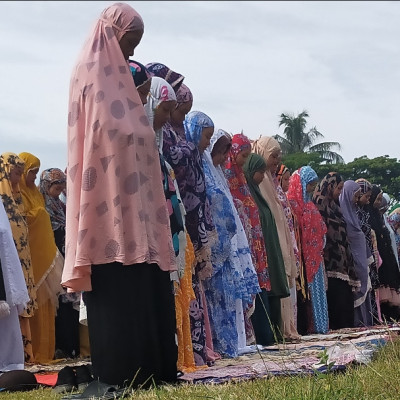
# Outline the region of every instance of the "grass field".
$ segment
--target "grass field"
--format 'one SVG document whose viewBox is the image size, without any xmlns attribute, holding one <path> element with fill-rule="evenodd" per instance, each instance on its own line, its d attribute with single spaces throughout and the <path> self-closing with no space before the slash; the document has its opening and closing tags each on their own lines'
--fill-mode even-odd
<svg viewBox="0 0 400 400">
<path fill-rule="evenodd" d="M 378 351 L 371 362 L 366 365 L 349 367 L 345 372 L 324 374 L 313 376 L 279 377 L 242 382 L 217 385 L 194 385 L 182 384 L 175 386 L 165 386 L 147 390 L 137 391 L 126 399 L 145 400 L 161 399 L 172 400 L 196 400 L 205 399 L 226 400 L 237 399 L 243 400 L 247 399 L 290 400 L 320 400 L 324 399 L 351 400 L 367 400 L 400 399 L 400 339 L 395 339 Z M 55 394 L 51 389 L 40 389 L 35 391 L 7 393 L 0 394 L 0 400 L 23 400 L 28 399 L 59 400 L 63 396 Z"/>
</svg>

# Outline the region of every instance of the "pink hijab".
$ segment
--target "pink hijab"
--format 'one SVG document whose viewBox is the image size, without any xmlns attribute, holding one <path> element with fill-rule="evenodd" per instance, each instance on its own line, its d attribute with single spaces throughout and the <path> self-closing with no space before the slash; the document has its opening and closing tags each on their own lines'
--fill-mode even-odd
<svg viewBox="0 0 400 400">
<path fill-rule="evenodd" d="M 68 124 L 68 158 L 66 228 L 66 255 L 62 283 L 72 291 L 91 291 L 91 265 L 117 262 L 127 265 L 139 263 L 157 263 L 163 271 L 176 270 L 165 197 L 163 191 L 160 163 L 153 130 L 150 125 L 119 43 L 119 39 L 128 31 L 143 29 L 143 22 L 139 14 L 127 4 L 117 3 L 104 10 L 83 48 L 72 74 L 70 85 Z"/>
</svg>

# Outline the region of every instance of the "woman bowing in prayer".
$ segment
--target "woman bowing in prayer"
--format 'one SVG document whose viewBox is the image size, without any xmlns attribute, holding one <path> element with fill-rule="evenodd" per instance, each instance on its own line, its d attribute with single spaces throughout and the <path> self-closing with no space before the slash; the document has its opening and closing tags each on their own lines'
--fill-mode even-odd
<svg viewBox="0 0 400 400">
<path fill-rule="evenodd" d="M 306 329 L 308 333 L 327 333 L 329 327 L 327 301 L 326 294 L 325 273 L 323 253 L 327 228 L 316 206 L 311 200 L 313 192 L 318 182 L 318 177 L 315 171 L 309 166 L 304 166 L 294 172 L 290 179 L 288 194 L 287 196 L 299 223 L 301 238 L 301 244 L 302 254 L 306 272 L 307 285 L 310 297 L 310 302 L 305 315 L 298 315 L 298 321 L 303 320 L 307 322 Z"/>
<path fill-rule="evenodd" d="M 350 328 L 354 326 L 354 321 L 353 292 L 356 292 L 362 286 L 357 276 L 346 230 L 346 224 L 339 203 L 339 197 L 343 187 L 344 183 L 341 176 L 335 172 L 329 172 L 318 185 L 313 195 L 313 202 L 317 207 L 327 227 L 326 242 L 324 249 L 324 261 L 326 273 L 328 280 L 327 299 L 328 305 L 329 327 L 334 330 L 344 328 Z"/>
<path fill-rule="evenodd" d="M 143 37 L 144 24 L 140 15 L 127 3 L 114 3 L 102 12 L 84 45 L 72 74 L 70 85 L 68 128 L 68 154 L 66 236 L 66 260 L 62 283 L 72 291 L 82 291 L 87 310 L 92 365 L 96 384 L 121 385 L 132 383 L 134 388 L 150 381 L 176 382 L 177 347 L 175 341 L 176 326 L 173 290 L 170 273 L 176 269 L 175 254 L 172 243 L 169 219 L 162 183 L 161 167 L 154 131 L 150 124 L 130 71 L 128 60 Z"/>
</svg>

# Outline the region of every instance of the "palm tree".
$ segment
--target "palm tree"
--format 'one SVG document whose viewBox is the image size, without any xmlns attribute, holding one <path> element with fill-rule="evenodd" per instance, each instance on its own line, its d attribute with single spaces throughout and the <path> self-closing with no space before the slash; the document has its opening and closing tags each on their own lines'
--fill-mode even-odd
<svg viewBox="0 0 400 400">
<path fill-rule="evenodd" d="M 304 111 L 296 116 L 282 113 L 280 117 L 279 127 L 283 125 L 284 129 L 283 136 L 277 134 L 274 136 L 281 146 L 283 154 L 304 153 L 318 153 L 326 163 L 344 163 L 344 159 L 337 153 L 331 150 L 336 147 L 340 152 L 342 146 L 337 142 L 325 142 L 314 144 L 317 139 L 325 137 L 324 135 L 318 131 L 316 127 L 312 127 L 308 132 L 305 131 L 307 123 L 306 118 L 310 117 L 306 110 Z"/>
</svg>

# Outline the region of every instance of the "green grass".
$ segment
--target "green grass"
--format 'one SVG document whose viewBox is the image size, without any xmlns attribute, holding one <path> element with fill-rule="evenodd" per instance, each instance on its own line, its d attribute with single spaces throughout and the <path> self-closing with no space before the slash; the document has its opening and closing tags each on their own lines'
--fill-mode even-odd
<svg viewBox="0 0 400 400">
<path fill-rule="evenodd" d="M 138 391 L 127 399 L 144 400 L 156 400 L 160 399 L 171 400 L 199 400 L 204 399 L 223 400 L 227 399 L 254 400 L 264 399 L 273 400 L 321 400 L 325 399 L 340 400 L 367 400 L 400 399 L 400 338 L 388 344 L 378 351 L 371 362 L 366 365 L 350 367 L 343 373 L 320 374 L 316 376 L 274 377 L 250 381 L 217 385 L 198 385 L 182 384 L 175 386 L 165 386 L 148 390 Z M 6 393 L 0 394 L 0 400 L 18 400 L 31 399 L 58 400 L 63 396 L 53 393 L 51 389 L 40 389 L 34 391 L 26 392 Z"/>
</svg>

